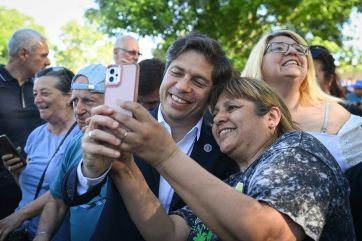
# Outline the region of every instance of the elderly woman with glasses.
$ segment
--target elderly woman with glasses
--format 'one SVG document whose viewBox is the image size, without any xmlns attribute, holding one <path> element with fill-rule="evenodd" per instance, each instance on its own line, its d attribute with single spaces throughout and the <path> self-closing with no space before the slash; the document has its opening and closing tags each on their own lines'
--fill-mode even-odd
<svg viewBox="0 0 362 241">
<path fill-rule="evenodd" d="M 22 231 L 18 231 L 9 235 L 27 234 L 31 241 L 37 229 L 40 214 L 49 196 L 49 185 L 56 175 L 59 169 L 65 148 L 70 140 L 81 131 L 75 124 L 75 120 L 72 108 L 70 104 L 71 92 L 71 81 L 74 75 L 70 70 L 62 67 L 52 67 L 40 71 L 36 75 L 33 90 L 34 98 L 34 102 L 38 109 L 41 117 L 46 123 L 33 130 L 29 136 L 25 147 L 25 151 L 27 155 L 26 166 L 20 160 L 20 158 L 11 154 L 6 154 L 2 156 L 4 164 L 15 178 L 21 189 L 22 193 L 22 198 L 16 211 L 12 214 L 0 221 L 0 241 L 4 240 L 10 232 L 16 229 L 22 224 L 21 230 L 27 230 L 28 233 Z"/>
<path fill-rule="evenodd" d="M 313 60 L 306 42 L 301 36 L 292 31 L 286 30 L 282 30 L 276 32 L 265 34 L 257 43 L 251 53 L 244 69 L 241 75 L 261 79 L 268 83 L 279 95 L 288 107 L 293 119 L 302 130 L 307 131 L 319 139 L 330 151 L 344 171 L 362 161 L 362 118 L 351 114 L 338 103 L 339 99 L 329 95 L 322 91 L 317 82 Z"/>
</svg>

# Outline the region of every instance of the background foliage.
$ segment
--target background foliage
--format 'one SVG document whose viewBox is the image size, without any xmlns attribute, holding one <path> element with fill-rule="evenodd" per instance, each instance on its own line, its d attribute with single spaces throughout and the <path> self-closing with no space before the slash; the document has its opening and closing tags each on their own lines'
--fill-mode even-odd
<svg viewBox="0 0 362 241">
<path fill-rule="evenodd" d="M 48 43 L 55 61 L 54 65 L 63 65 L 75 71 L 89 63 L 111 63 L 112 44 L 109 39 L 121 31 L 130 31 L 143 36 L 151 36 L 161 40 L 153 51 L 154 55 L 162 59 L 169 44 L 179 37 L 191 31 L 197 31 L 202 32 L 219 41 L 238 69 L 242 68 L 253 46 L 263 33 L 278 28 L 288 28 L 296 31 L 306 38 L 310 44 L 321 44 L 326 46 L 334 53 L 340 66 L 347 71 L 355 71 L 361 69 L 362 57 L 361 50 L 357 48 L 355 43 L 361 26 L 355 26 L 347 34 L 342 32 L 344 25 L 349 24 L 351 11 L 362 13 L 362 2 L 358 0 L 288 0 L 165 0 L 95 0 L 98 8 L 90 9 L 85 14 L 87 21 L 82 26 L 73 20 L 63 27 L 63 33 L 59 38 L 60 43 Z M 3 25 L 0 29 L 0 63 L 6 63 L 6 43 L 11 34 L 19 28 L 28 27 L 36 29 L 44 34 L 44 28 L 34 23 L 33 19 L 18 12 L 0 7 L 0 21 Z M 362 37 L 358 40 L 362 43 Z"/>
<path fill-rule="evenodd" d="M 158 55 L 162 54 L 172 41 L 190 31 L 197 31 L 205 33 L 220 42 L 237 67 L 242 68 L 253 46 L 264 32 L 277 28 L 288 28 L 296 31 L 303 36 L 310 42 L 317 38 L 319 43 L 335 43 L 334 51 L 342 51 L 343 34 L 341 34 L 342 24 L 347 21 L 353 6 L 362 9 L 360 0 L 343 1 L 339 0 L 268 0 L 185 0 L 142 0 L 138 1 L 128 0 L 96 0 L 99 8 L 88 10 L 86 16 L 90 19 L 98 19 L 104 32 L 112 35 L 120 29 L 125 29 L 142 35 L 157 36 L 164 40 L 159 45 Z"/>
<path fill-rule="evenodd" d="M 112 62 L 112 42 L 101 31 L 97 31 L 97 27 L 90 23 L 82 25 L 73 20 L 68 23 L 62 28 L 63 34 L 59 38 L 61 44 L 54 46 L 54 55 L 57 65 L 65 66 L 74 71 L 75 72 L 86 65 L 93 63 L 100 63 L 106 65 Z"/>
<path fill-rule="evenodd" d="M 32 18 L 25 15 L 15 10 L 11 10 L 1 7 L 0 8 L 0 21 L 1 25 L 0 30 L 0 63 L 6 63 L 7 59 L 7 48 L 6 46 L 9 39 L 13 32 L 21 28 L 31 28 L 37 30 L 45 36 L 45 32 L 43 27 L 39 25 L 35 24 L 34 20 Z"/>
<path fill-rule="evenodd" d="M 59 37 L 59 43 L 53 43 L 48 40 L 48 44 L 50 49 L 50 53 L 54 58 L 52 65 L 64 66 L 76 72 L 82 67 L 91 63 L 97 63 L 108 64 L 112 62 L 112 44 L 107 35 L 97 30 L 98 25 L 92 24 L 88 21 L 83 26 L 75 21 L 71 21 L 61 28 L 63 33 Z M 0 63 L 7 63 L 7 50 L 6 45 L 12 33 L 21 28 L 31 28 L 36 30 L 43 34 L 46 38 L 46 35 L 43 27 L 34 23 L 34 19 L 23 14 L 13 9 L 7 9 L 0 6 L 0 21 L 1 25 L 0 32 Z"/>
</svg>

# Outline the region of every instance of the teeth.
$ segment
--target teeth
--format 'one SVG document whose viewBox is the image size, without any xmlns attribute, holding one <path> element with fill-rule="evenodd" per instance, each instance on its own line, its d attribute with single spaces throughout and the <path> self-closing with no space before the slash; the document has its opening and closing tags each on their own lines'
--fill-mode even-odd
<svg viewBox="0 0 362 241">
<path fill-rule="evenodd" d="M 226 134 L 232 131 L 232 129 L 224 129 L 219 132 L 219 136 L 225 135 Z"/>
<path fill-rule="evenodd" d="M 293 64 L 298 65 L 297 61 L 293 60 L 289 60 L 291 61 L 286 61 L 288 62 L 284 63 L 284 66 L 289 66 L 287 65 Z"/>
<path fill-rule="evenodd" d="M 171 98 L 175 101 L 180 103 L 183 104 L 187 103 L 185 100 L 181 99 L 174 95 L 171 95 Z"/>
</svg>

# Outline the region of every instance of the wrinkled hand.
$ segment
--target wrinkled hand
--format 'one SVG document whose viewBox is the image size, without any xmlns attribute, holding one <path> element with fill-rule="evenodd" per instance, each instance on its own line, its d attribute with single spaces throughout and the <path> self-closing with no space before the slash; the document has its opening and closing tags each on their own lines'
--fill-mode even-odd
<svg viewBox="0 0 362 241">
<path fill-rule="evenodd" d="M 115 113 L 112 115 L 114 119 L 118 121 L 121 125 L 126 127 L 129 130 L 127 131 L 121 127 L 117 128 L 117 132 L 116 134 L 121 141 L 120 147 L 122 152 L 130 152 L 140 157 L 153 166 L 156 167 L 173 155 L 178 149 L 174 141 L 171 136 L 163 126 L 159 124 L 143 106 L 134 102 L 125 102 L 121 106 L 133 113 L 133 117 L 120 113 Z"/>
<path fill-rule="evenodd" d="M 102 105 L 92 109 L 92 116 L 89 120 L 89 124 L 86 130 L 82 139 L 83 163 L 83 167 L 84 175 L 88 177 L 98 177 L 108 169 L 114 160 L 120 157 L 119 147 L 120 141 L 112 132 L 119 127 L 119 123 L 114 120 L 111 116 L 114 114 L 114 110 L 108 107 Z"/>
<path fill-rule="evenodd" d="M 0 221 L 0 241 L 3 241 L 8 235 L 22 224 L 24 220 L 19 212 L 15 212 L 1 220 Z"/>
<path fill-rule="evenodd" d="M 6 154 L 2 156 L 1 156 L 4 166 L 10 173 L 16 176 L 19 176 L 22 171 L 25 167 L 24 164 L 18 156 L 11 154 Z M 21 150 L 20 146 L 16 149 L 20 152 Z"/>
</svg>

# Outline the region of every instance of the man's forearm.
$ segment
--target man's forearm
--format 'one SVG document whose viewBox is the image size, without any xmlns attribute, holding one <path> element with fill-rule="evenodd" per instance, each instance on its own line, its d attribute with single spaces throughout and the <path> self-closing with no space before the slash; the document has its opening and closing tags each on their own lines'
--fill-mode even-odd
<svg viewBox="0 0 362 241">
<path fill-rule="evenodd" d="M 64 203 L 62 200 L 54 198 L 51 194 L 50 197 L 45 206 L 41 215 L 40 222 L 39 221 L 37 232 L 35 238 L 33 239 L 37 241 L 44 240 L 50 240 L 51 238 L 58 228 L 63 220 L 65 215 L 68 208 Z"/>
</svg>

